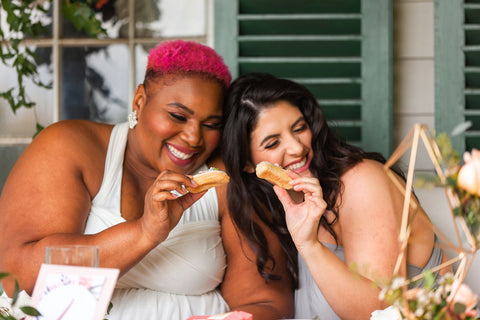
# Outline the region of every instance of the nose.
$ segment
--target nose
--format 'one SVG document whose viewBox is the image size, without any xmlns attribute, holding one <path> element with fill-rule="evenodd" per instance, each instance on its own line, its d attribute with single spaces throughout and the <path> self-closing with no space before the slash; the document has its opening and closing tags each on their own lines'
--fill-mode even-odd
<svg viewBox="0 0 480 320">
<path fill-rule="evenodd" d="M 185 125 L 182 131 L 181 136 L 182 139 L 187 142 L 190 147 L 199 147 L 202 145 L 203 141 L 203 135 L 200 124 L 195 123 L 190 123 Z"/>
<path fill-rule="evenodd" d="M 304 155 L 303 154 L 303 152 L 305 148 L 303 144 L 298 137 L 297 137 L 293 135 L 289 135 L 288 138 L 286 152 L 291 155 L 296 156 Z"/>
</svg>

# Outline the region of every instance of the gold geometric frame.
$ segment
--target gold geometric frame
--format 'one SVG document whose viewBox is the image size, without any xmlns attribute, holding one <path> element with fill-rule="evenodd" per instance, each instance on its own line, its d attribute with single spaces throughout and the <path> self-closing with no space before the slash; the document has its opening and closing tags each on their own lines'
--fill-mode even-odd
<svg viewBox="0 0 480 320">
<path fill-rule="evenodd" d="M 418 213 L 418 208 L 416 202 L 412 200 L 412 188 L 413 184 L 416 159 L 420 140 L 422 141 L 433 164 L 440 181 L 444 188 L 452 220 L 459 245 L 455 246 L 428 218 L 421 214 L 419 216 L 426 219 L 434 232 L 445 242 L 445 247 L 457 253 L 457 255 L 446 262 L 430 270 L 433 272 L 458 262 L 455 278 L 462 283 L 473 261 L 474 255 L 478 248 L 474 237 L 469 230 L 463 217 L 456 217 L 453 213 L 453 208 L 457 208 L 460 202 L 457 195 L 453 193 L 451 189 L 445 187 L 446 183 L 446 177 L 442 169 L 439 161 L 442 157 L 440 150 L 435 140 L 429 132 L 428 127 L 422 124 L 415 124 L 411 130 L 392 154 L 384 166 L 386 172 L 394 183 L 404 194 L 404 203 L 399 238 L 401 249 L 395 266 L 394 275 L 398 275 L 398 272 L 406 253 L 410 231 L 409 221 Z M 405 186 L 395 179 L 394 174 L 391 168 L 410 148 L 411 151 L 407 174 L 407 180 Z M 469 246 L 469 249 L 464 246 L 458 226 L 459 223 Z M 422 279 L 423 273 L 407 281 L 412 282 Z"/>
</svg>

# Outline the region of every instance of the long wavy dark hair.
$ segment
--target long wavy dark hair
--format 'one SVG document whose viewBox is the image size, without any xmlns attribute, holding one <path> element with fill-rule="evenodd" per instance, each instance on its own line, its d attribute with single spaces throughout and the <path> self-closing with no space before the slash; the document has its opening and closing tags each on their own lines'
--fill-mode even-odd
<svg viewBox="0 0 480 320">
<path fill-rule="evenodd" d="M 380 153 L 368 153 L 357 147 L 347 144 L 332 132 L 315 98 L 305 86 L 286 79 L 281 79 L 269 74 L 259 73 L 251 73 L 237 77 L 228 90 L 224 112 L 225 120 L 221 152 L 227 171 L 231 178 L 228 188 L 228 207 L 238 230 L 248 238 L 250 245 L 256 252 L 256 262 L 258 271 L 266 280 L 279 278 L 274 272 L 275 262 L 271 254 L 264 234 L 259 226 L 254 220 L 254 214 L 277 235 L 287 258 L 287 267 L 292 277 L 294 289 L 298 287 L 298 270 L 297 251 L 286 226 L 284 210 L 270 183 L 256 177 L 255 173 L 248 173 L 244 169 L 251 158 L 250 145 L 252 132 L 256 126 L 259 113 L 262 109 L 269 108 L 279 101 L 286 101 L 299 108 L 312 133 L 311 147 L 314 155 L 309 168 L 312 174 L 319 180 L 327 207 L 338 218 L 338 206 L 341 200 L 342 189 L 341 176 L 348 170 L 364 159 L 372 159 L 385 164 L 385 159 Z M 337 240 L 337 236 L 323 215 L 319 227 L 323 227 Z"/>
</svg>

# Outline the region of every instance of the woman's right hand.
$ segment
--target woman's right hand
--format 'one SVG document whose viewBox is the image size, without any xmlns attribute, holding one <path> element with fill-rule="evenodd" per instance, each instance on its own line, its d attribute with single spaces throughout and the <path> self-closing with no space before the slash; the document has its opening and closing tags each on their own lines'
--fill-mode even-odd
<svg viewBox="0 0 480 320">
<path fill-rule="evenodd" d="M 184 186 L 197 187 L 196 183 L 188 176 L 166 170 L 160 173 L 145 195 L 144 213 L 141 219 L 141 223 L 144 235 L 148 236 L 155 244 L 159 244 L 167 238 L 169 233 L 178 223 L 184 211 L 205 194 L 204 192 L 194 194 L 187 191 Z M 178 193 L 177 194 L 171 192 L 174 190 Z"/>
<path fill-rule="evenodd" d="M 286 190 L 278 186 L 274 186 L 274 190 L 282 204 L 284 208 L 287 227 L 298 250 L 301 252 L 303 248 L 314 245 L 318 243 L 318 237 L 317 235 L 319 222 L 326 209 L 327 205 L 323 198 L 323 191 L 317 178 L 311 177 L 302 177 L 293 172 L 289 171 L 289 175 L 294 179 L 291 183 L 295 191 L 299 192 L 303 192 L 304 196 L 303 202 L 295 203 Z"/>
</svg>

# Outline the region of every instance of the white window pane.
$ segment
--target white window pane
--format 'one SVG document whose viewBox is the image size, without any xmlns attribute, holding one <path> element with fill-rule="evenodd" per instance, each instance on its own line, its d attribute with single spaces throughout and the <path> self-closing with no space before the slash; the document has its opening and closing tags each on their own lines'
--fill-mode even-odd
<svg viewBox="0 0 480 320">
<path fill-rule="evenodd" d="M 22 107 L 14 113 L 7 101 L 0 97 L 0 138 L 30 138 L 35 134 L 37 120 L 41 125 L 46 126 L 52 123 L 53 90 L 39 87 L 27 79 L 24 81 L 27 101 L 32 101 L 36 103 L 34 109 L 30 108 Z M 14 94 L 18 94 L 17 74 L 15 70 L 0 63 L 0 90 L 4 92 L 14 87 Z M 50 62 L 45 64 L 41 64 L 38 68 L 40 79 L 43 83 L 51 84 L 52 80 L 51 66 Z M 51 50 L 43 48 L 42 50 L 49 58 L 51 55 Z"/>
<path fill-rule="evenodd" d="M 95 121 L 110 123 L 115 123 L 126 121 L 129 108 L 128 93 L 128 64 L 129 60 L 128 49 L 127 45 L 111 45 L 103 47 L 72 47 L 63 49 L 62 100 L 62 119 L 89 119 Z"/>
<path fill-rule="evenodd" d="M 154 1 L 150 0 L 136 1 L 137 7 L 140 7 L 136 15 L 136 32 L 137 36 L 168 37 L 190 37 L 205 36 L 206 32 L 206 0 L 158 0 Z M 152 8 L 154 13 L 158 12 L 158 16 L 152 18 Z"/>
</svg>

